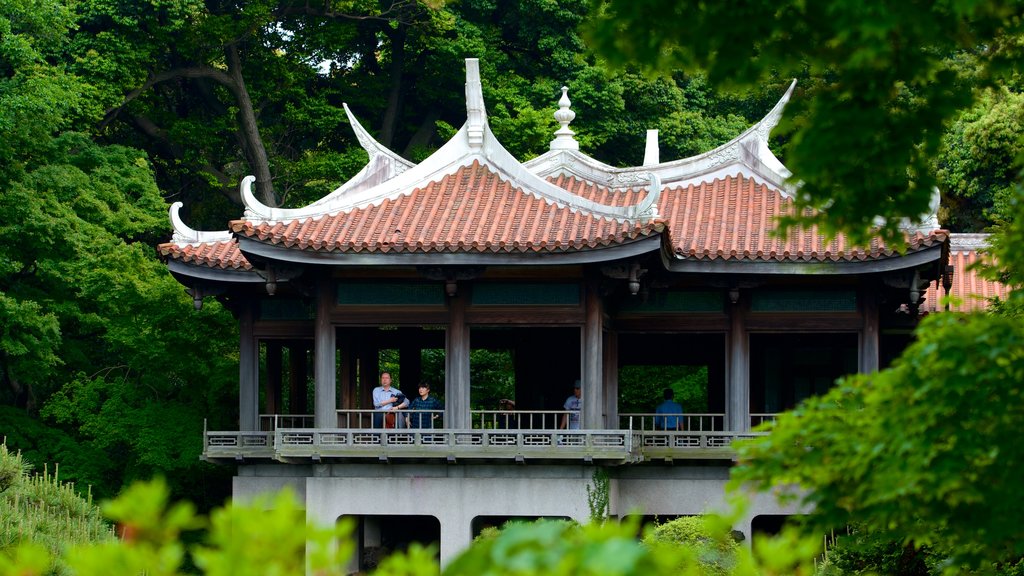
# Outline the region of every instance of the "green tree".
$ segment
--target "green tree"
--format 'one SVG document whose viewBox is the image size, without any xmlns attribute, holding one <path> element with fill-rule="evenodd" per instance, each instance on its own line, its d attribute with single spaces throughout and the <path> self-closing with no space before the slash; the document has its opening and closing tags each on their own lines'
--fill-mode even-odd
<svg viewBox="0 0 1024 576">
<path fill-rule="evenodd" d="M 943 139 L 943 148 L 937 159 L 938 176 L 943 193 L 942 220 L 953 231 L 980 231 L 1008 217 L 1020 168 L 1019 156 L 1024 135 L 1024 94 L 1004 88 L 984 92 L 975 106 L 961 114 L 952 124 Z"/>
<path fill-rule="evenodd" d="M 749 86 L 774 75 L 796 77 L 806 70 L 824 80 L 789 102 L 783 127 L 790 137 L 785 161 L 801 185 L 796 207 L 818 210 L 783 220 L 784 225 L 815 224 L 827 233 L 843 232 L 862 245 L 875 235 L 878 218 L 887 223 L 881 232 L 890 241 L 900 243 L 899 224 L 904 217 L 914 220 L 927 213 L 936 179 L 932 165 L 939 151 L 945 125 L 976 101 L 976 86 L 990 86 L 1021 67 L 1022 4 L 1015 0 L 948 3 L 867 1 L 791 2 L 716 3 L 607 1 L 594 3 L 602 11 L 591 32 L 605 56 L 619 63 L 641 63 L 663 70 L 705 71 L 712 87 Z M 961 52 L 974 54 L 974 65 L 968 72 L 951 57 Z"/>
</svg>

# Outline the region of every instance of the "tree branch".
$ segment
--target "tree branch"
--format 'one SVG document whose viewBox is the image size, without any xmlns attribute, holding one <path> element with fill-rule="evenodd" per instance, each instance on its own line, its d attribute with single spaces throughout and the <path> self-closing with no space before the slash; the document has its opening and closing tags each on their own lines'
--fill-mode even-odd
<svg viewBox="0 0 1024 576">
<path fill-rule="evenodd" d="M 158 84 L 170 80 L 180 78 L 210 78 L 234 90 L 234 79 L 222 70 L 207 66 L 179 68 L 151 75 L 142 85 L 127 94 L 121 104 L 106 111 L 105 115 L 99 126 L 101 130 L 111 123 L 128 104 L 149 89 Z"/>
</svg>

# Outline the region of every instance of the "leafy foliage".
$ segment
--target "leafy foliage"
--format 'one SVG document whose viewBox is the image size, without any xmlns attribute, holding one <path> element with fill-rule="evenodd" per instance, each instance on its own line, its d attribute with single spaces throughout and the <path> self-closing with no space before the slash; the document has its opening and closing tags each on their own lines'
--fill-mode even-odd
<svg viewBox="0 0 1024 576">
<path fill-rule="evenodd" d="M 1024 415 L 1024 332 L 1018 319 L 989 315 L 965 316 L 951 313 L 928 317 L 918 330 L 918 339 L 890 369 L 878 373 L 845 378 L 825 396 L 809 399 L 794 411 L 782 416 L 769 435 L 740 448 L 734 479 L 763 487 L 788 482 L 807 490 L 803 500 L 812 507 L 812 528 L 820 533 L 857 521 L 893 540 L 935 547 L 971 565 L 1010 559 L 1024 554 L 1024 534 L 1013 518 L 1021 512 L 1016 495 L 1022 452 L 1013 435 Z"/>
<path fill-rule="evenodd" d="M 975 106 L 958 117 L 943 138 L 943 148 L 937 160 L 938 176 L 944 190 L 942 219 L 953 230 L 982 230 L 994 222 L 1011 218 L 1013 195 L 1020 167 L 1019 156 L 1024 135 L 1024 94 L 1003 90 L 986 90 Z"/>
<path fill-rule="evenodd" d="M 1019 1 L 936 3 L 837 0 L 828 2 L 752 2 L 740 7 L 727 3 L 609 1 L 593 3 L 601 11 L 591 33 L 605 56 L 621 64 L 640 62 L 661 70 L 705 71 L 712 87 L 751 86 L 778 75 L 796 77 L 807 71 L 826 80 L 790 101 L 782 129 L 790 137 L 785 161 L 801 185 L 797 207 L 817 209 L 783 221 L 787 225 L 816 225 L 827 234 L 843 231 L 863 246 L 872 238 L 878 218 L 886 222 L 885 238 L 898 242 L 901 236 L 898 226 L 902 218 L 917 219 L 927 212 L 936 178 L 931 165 L 939 150 L 945 125 L 975 102 L 975 86 L 994 83 L 1021 68 L 1020 38 L 1024 28 Z M 952 55 L 969 52 L 976 57 L 973 67 L 960 66 Z"/>
<path fill-rule="evenodd" d="M 703 574 L 714 575 L 722 575 L 729 574 L 735 569 L 739 545 L 728 532 L 720 532 L 715 529 L 712 519 L 701 516 L 685 516 L 655 526 L 644 538 L 644 545 L 655 546 L 662 544 L 673 544 L 690 549 L 694 554 Z"/>
</svg>

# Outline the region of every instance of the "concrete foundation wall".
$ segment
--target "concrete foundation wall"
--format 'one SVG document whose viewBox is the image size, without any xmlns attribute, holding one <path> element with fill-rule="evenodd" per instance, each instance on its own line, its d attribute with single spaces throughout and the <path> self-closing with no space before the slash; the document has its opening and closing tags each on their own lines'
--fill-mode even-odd
<svg viewBox="0 0 1024 576">
<path fill-rule="evenodd" d="M 345 464 L 308 466 L 270 465 L 243 466 L 234 482 L 234 497 L 242 500 L 289 485 L 304 501 L 309 519 L 322 524 L 334 524 L 341 516 L 406 515 L 429 515 L 438 519 L 440 526 L 440 559 L 443 566 L 469 545 L 472 539 L 471 524 L 477 516 L 537 516 L 568 517 L 585 523 L 590 517 L 586 487 L 591 484 L 596 467 L 580 465 L 545 465 Z M 698 514 L 711 510 L 725 510 L 724 487 L 728 477 L 728 468 L 691 466 L 610 468 L 611 514 L 619 516 L 634 514 L 671 516 Z M 749 537 L 751 518 L 761 514 L 798 514 L 796 507 L 780 507 L 770 495 L 756 495 L 746 515 L 735 527 Z"/>
</svg>

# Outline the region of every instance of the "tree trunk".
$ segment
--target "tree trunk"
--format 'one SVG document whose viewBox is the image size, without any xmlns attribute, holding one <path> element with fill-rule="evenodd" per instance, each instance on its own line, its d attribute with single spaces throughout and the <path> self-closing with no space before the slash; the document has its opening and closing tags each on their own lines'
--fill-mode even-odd
<svg viewBox="0 0 1024 576">
<path fill-rule="evenodd" d="M 232 89 L 235 95 L 239 108 L 238 117 L 239 131 L 243 144 L 243 150 L 248 162 L 256 177 L 256 197 L 264 204 L 268 206 L 278 206 L 278 201 L 274 192 L 267 153 L 260 135 L 252 103 L 243 78 L 241 61 L 235 44 L 228 44 L 225 49 L 228 66 L 228 73 L 233 81 Z"/>
<path fill-rule="evenodd" d="M 402 106 L 402 85 L 405 56 L 406 26 L 400 23 L 395 29 L 385 32 L 391 41 L 391 52 L 392 58 L 390 67 L 391 83 L 386 111 L 384 117 L 379 141 L 385 146 L 390 148 L 394 138 L 398 119 L 400 115 Z"/>
</svg>

